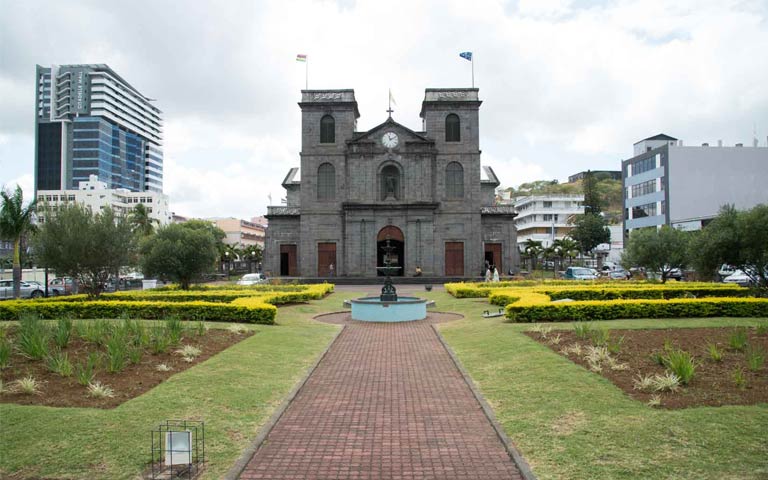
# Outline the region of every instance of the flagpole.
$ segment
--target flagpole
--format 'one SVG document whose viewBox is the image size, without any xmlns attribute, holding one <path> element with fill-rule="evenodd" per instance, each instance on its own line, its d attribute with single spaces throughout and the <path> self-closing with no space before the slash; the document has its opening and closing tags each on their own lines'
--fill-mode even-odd
<svg viewBox="0 0 768 480">
<path fill-rule="evenodd" d="M 474 90 L 474 56 L 475 58 L 474 51 L 471 57 L 471 62 L 472 80 L 472 87 Z"/>
<path fill-rule="evenodd" d="M 308 65 L 309 61 L 308 60 L 308 56 L 306 57 L 305 66 L 305 90 L 308 90 Z"/>
</svg>

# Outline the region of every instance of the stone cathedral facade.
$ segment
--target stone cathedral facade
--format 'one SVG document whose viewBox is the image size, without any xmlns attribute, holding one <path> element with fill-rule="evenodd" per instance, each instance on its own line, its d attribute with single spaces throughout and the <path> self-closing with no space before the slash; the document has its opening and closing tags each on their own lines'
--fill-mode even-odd
<svg viewBox="0 0 768 480">
<path fill-rule="evenodd" d="M 423 131 L 414 131 L 394 121 L 391 116 L 367 132 L 357 132 L 358 107 L 353 90 L 303 90 L 300 105 L 302 113 L 302 143 L 300 168 L 291 168 L 282 184 L 286 191 L 286 206 L 269 206 L 263 269 L 271 276 L 311 277 L 345 276 L 352 277 L 374 277 L 380 274 L 376 267 L 383 265 L 387 254 L 389 263 L 400 267 L 400 275 L 413 276 L 419 268 L 425 277 L 477 277 L 484 271 L 486 261 L 504 274 L 519 263 L 513 207 L 495 205 L 495 190 L 500 184 L 491 167 L 481 167 L 481 152 L 479 148 L 479 106 L 478 89 L 426 89 L 420 115 L 423 120 Z"/>
</svg>

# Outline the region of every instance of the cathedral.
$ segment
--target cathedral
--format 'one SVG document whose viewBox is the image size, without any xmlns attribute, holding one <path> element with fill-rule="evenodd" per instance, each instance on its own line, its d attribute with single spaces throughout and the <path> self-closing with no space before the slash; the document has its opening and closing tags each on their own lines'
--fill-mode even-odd
<svg viewBox="0 0 768 480">
<path fill-rule="evenodd" d="M 423 122 L 422 131 L 414 131 L 394 121 L 390 115 L 383 123 L 365 132 L 357 131 L 358 107 L 353 90 L 303 90 L 300 105 L 302 116 L 302 141 L 300 168 L 291 168 L 282 184 L 286 191 L 286 205 L 268 207 L 264 270 L 270 276 L 311 277 L 374 277 L 381 274 L 381 267 L 389 263 L 399 275 L 452 278 L 481 276 L 489 264 L 503 273 L 517 267 L 519 261 L 513 206 L 495 205 L 495 189 L 501 184 L 490 166 L 481 166 L 479 143 L 479 107 L 478 88 L 451 89 L 426 89 L 420 115 Z"/>
</svg>

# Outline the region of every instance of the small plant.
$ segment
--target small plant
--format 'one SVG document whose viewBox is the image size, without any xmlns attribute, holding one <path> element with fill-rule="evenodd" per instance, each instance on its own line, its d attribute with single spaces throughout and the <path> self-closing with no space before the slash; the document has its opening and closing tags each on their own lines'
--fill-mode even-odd
<svg viewBox="0 0 768 480">
<path fill-rule="evenodd" d="M 71 318 L 66 317 L 58 319 L 53 335 L 54 342 L 58 348 L 63 349 L 67 347 L 70 340 L 73 327 L 73 322 Z"/>
<path fill-rule="evenodd" d="M 747 330 L 744 328 L 736 328 L 729 338 L 729 344 L 730 348 L 736 351 L 743 351 L 746 347 L 748 343 Z"/>
<path fill-rule="evenodd" d="M 715 362 L 722 362 L 723 358 L 723 354 L 722 350 L 718 349 L 717 345 L 713 343 L 708 343 L 707 347 L 709 355 L 711 360 Z"/>
<path fill-rule="evenodd" d="M 163 363 L 160 364 L 156 366 L 156 370 L 162 372 L 167 372 L 172 370 L 172 367 L 169 366 Z"/>
<path fill-rule="evenodd" d="M 749 370 L 754 372 L 760 370 L 765 362 L 766 352 L 762 348 L 755 346 L 748 346 L 745 351 L 745 357 Z"/>
<path fill-rule="evenodd" d="M 658 351 L 650 354 L 650 359 L 655 363 L 661 366 L 665 366 L 665 358 L 663 352 L 658 352 Z"/>
<path fill-rule="evenodd" d="M 132 346 L 132 347 L 128 349 L 128 356 L 131 364 L 135 365 L 140 363 L 143 355 L 143 352 L 141 348 L 136 346 Z"/>
<path fill-rule="evenodd" d="M 96 398 L 110 398 L 114 397 L 114 393 L 113 389 L 106 385 L 104 385 L 99 382 L 88 383 L 88 390 L 89 396 Z"/>
<path fill-rule="evenodd" d="M 675 373 L 667 372 L 663 375 L 658 375 L 658 374 L 654 376 L 654 391 L 676 391 L 680 384 L 680 380 Z"/>
<path fill-rule="evenodd" d="M 46 364 L 48 369 L 53 372 L 58 374 L 63 377 L 68 377 L 72 375 L 73 371 L 73 366 L 69 359 L 67 354 L 55 349 L 51 354 L 46 357 Z"/>
<path fill-rule="evenodd" d="M 692 355 L 685 351 L 679 349 L 675 349 L 668 352 L 664 359 L 664 365 L 677 376 L 681 384 L 686 385 L 693 379 L 696 368 L 696 364 Z"/>
<path fill-rule="evenodd" d="M 732 375 L 733 380 L 736 387 L 743 390 L 747 388 L 747 380 L 743 368 L 739 368 L 734 371 Z"/>
<path fill-rule="evenodd" d="M 648 391 L 653 390 L 655 385 L 654 377 L 650 375 L 645 376 L 639 375 L 633 380 L 633 387 L 635 390 Z"/>
<path fill-rule="evenodd" d="M 114 335 L 106 342 L 106 350 L 107 366 L 106 368 L 109 373 L 116 373 L 122 371 L 125 367 L 128 354 L 128 346 L 121 335 Z"/>
<path fill-rule="evenodd" d="M 177 316 L 170 316 L 165 322 L 165 326 L 169 341 L 171 345 L 178 345 L 181 341 L 184 330 L 184 326 L 182 320 Z"/>
<path fill-rule="evenodd" d="M 9 393 L 11 393 L 11 391 L 4 383 L 0 377 L 0 394 Z"/>
<path fill-rule="evenodd" d="M 589 338 L 592 327 L 590 323 L 578 322 L 580 323 L 575 323 L 573 327 L 576 337 L 583 340 Z"/>
<path fill-rule="evenodd" d="M 19 328 L 17 338 L 18 347 L 23 355 L 34 360 L 40 360 L 46 357 L 48 353 L 48 344 L 50 333 L 48 329 L 36 316 L 30 315 L 22 315 L 19 322 Z"/>
<path fill-rule="evenodd" d="M 576 355 L 577 356 L 582 356 L 582 348 L 580 344 L 576 343 L 574 343 L 561 349 L 561 352 L 567 355 L 572 354 Z"/>
<path fill-rule="evenodd" d="M 207 333 L 208 328 L 203 321 L 196 321 L 194 329 L 197 336 L 203 336 Z"/>
<path fill-rule="evenodd" d="M 76 365 L 75 370 L 75 375 L 79 384 L 86 386 L 92 382 L 95 376 L 95 372 L 99 362 L 99 357 L 97 352 L 91 352 L 84 363 Z"/>
<path fill-rule="evenodd" d="M 166 330 L 164 328 L 157 326 L 152 329 L 150 337 L 150 348 L 153 354 L 159 354 L 166 353 L 170 346 L 170 340 L 166 334 Z"/>
<path fill-rule="evenodd" d="M 669 338 L 665 338 L 663 348 L 664 352 L 669 352 L 673 350 L 674 348 L 674 346 L 672 342 Z"/>
<path fill-rule="evenodd" d="M 661 397 L 657 394 L 653 394 L 647 402 L 647 405 L 651 407 L 656 407 L 661 405 Z"/>
<path fill-rule="evenodd" d="M 614 357 L 608 357 L 607 362 L 606 362 L 611 370 L 616 371 L 624 371 L 629 370 L 630 366 L 626 363 L 621 363 L 617 361 Z"/>
<path fill-rule="evenodd" d="M 758 325 L 757 325 L 755 329 L 755 333 L 758 335 L 763 335 L 768 334 L 768 323 L 762 323 Z"/>
<path fill-rule="evenodd" d="M 606 346 L 609 352 L 616 355 L 620 353 L 625 337 L 623 335 L 617 339 L 611 338 L 608 339 Z"/>
<path fill-rule="evenodd" d="M 10 364 L 11 348 L 11 344 L 9 340 L 3 335 L 0 339 L 0 369 L 7 368 Z"/>
<path fill-rule="evenodd" d="M 592 343 L 596 346 L 606 346 L 610 339 L 610 334 L 611 334 L 610 330 L 606 329 L 598 328 L 600 329 L 595 329 L 591 331 L 590 335 Z"/>
<path fill-rule="evenodd" d="M 29 376 L 18 380 L 14 382 L 13 391 L 19 393 L 28 395 L 39 394 L 41 391 L 41 383 L 31 376 Z"/>
<path fill-rule="evenodd" d="M 191 363 L 197 357 L 202 353 L 201 349 L 197 347 L 190 345 L 185 345 L 174 352 L 183 356 L 184 360 Z"/>
<path fill-rule="evenodd" d="M 561 343 L 562 339 L 561 340 L 561 335 L 558 334 L 552 337 L 551 337 L 548 343 L 554 345 L 558 345 Z"/>
<path fill-rule="evenodd" d="M 249 330 L 247 328 L 241 325 L 237 324 L 233 324 L 228 327 L 227 330 L 235 334 L 240 334 L 245 333 Z"/>
</svg>

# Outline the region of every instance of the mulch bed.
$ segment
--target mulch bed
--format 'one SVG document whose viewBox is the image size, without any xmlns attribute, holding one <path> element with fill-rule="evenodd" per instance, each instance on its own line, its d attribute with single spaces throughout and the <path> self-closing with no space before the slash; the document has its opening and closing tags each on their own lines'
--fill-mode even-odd
<svg viewBox="0 0 768 480">
<path fill-rule="evenodd" d="M 659 393 L 662 408 L 675 409 L 698 406 L 747 405 L 768 402 L 768 357 L 759 371 L 750 371 L 744 353 L 728 349 L 729 338 L 736 328 L 674 328 L 676 329 L 611 330 L 611 338 L 625 337 L 620 352 L 616 357 L 620 362 L 629 364 L 629 370 L 617 371 L 604 368 L 600 374 L 609 379 L 631 397 L 646 403 L 655 393 L 635 390 L 633 380 L 639 375 L 663 374 L 666 370 L 651 358 L 652 353 L 663 351 L 666 339 L 675 347 L 690 352 L 698 364 L 692 382 L 674 392 Z M 559 350 L 576 342 L 585 348 L 591 344 L 590 340 L 581 340 L 570 330 L 554 330 L 544 339 L 538 332 L 525 332 L 528 336 L 587 369 L 589 363 L 573 354 L 566 355 Z M 747 328 L 749 345 L 761 348 L 768 355 L 768 334 L 757 335 L 755 328 Z M 722 362 L 711 361 L 708 349 L 708 343 L 715 343 L 724 354 Z M 746 379 L 746 388 L 736 387 L 733 377 L 734 372 L 741 368 Z M 559 334 L 562 339 L 558 345 L 551 344 L 549 339 Z"/>
<path fill-rule="evenodd" d="M 62 377 L 48 370 L 44 360 L 31 360 L 16 352 L 12 353 L 10 366 L 0 372 L 5 388 L 14 380 L 30 376 L 42 382 L 41 393 L 34 395 L 11 393 L 0 394 L 0 403 L 12 403 L 26 405 L 38 405 L 56 407 L 70 407 L 113 408 L 148 391 L 172 376 L 206 360 L 216 354 L 252 335 L 252 331 L 238 334 L 227 330 L 217 329 L 210 329 L 201 337 L 192 332 L 185 332 L 180 345 L 169 348 L 168 352 L 163 354 L 153 354 L 146 350 L 139 364 L 129 364 L 119 373 L 107 373 L 102 366 L 97 372 L 94 380 L 109 386 L 114 392 L 114 398 L 93 398 L 88 395 L 87 387 L 83 386 L 78 383 L 74 374 L 70 377 Z M 84 363 L 89 352 L 95 351 L 98 347 L 73 335 L 68 346 L 64 351 L 74 365 Z M 200 348 L 203 352 L 192 362 L 186 362 L 180 354 L 172 353 L 183 345 L 191 345 Z M 173 368 L 165 372 L 155 369 L 161 363 Z M 13 338 L 13 329 L 9 332 Z"/>
</svg>

